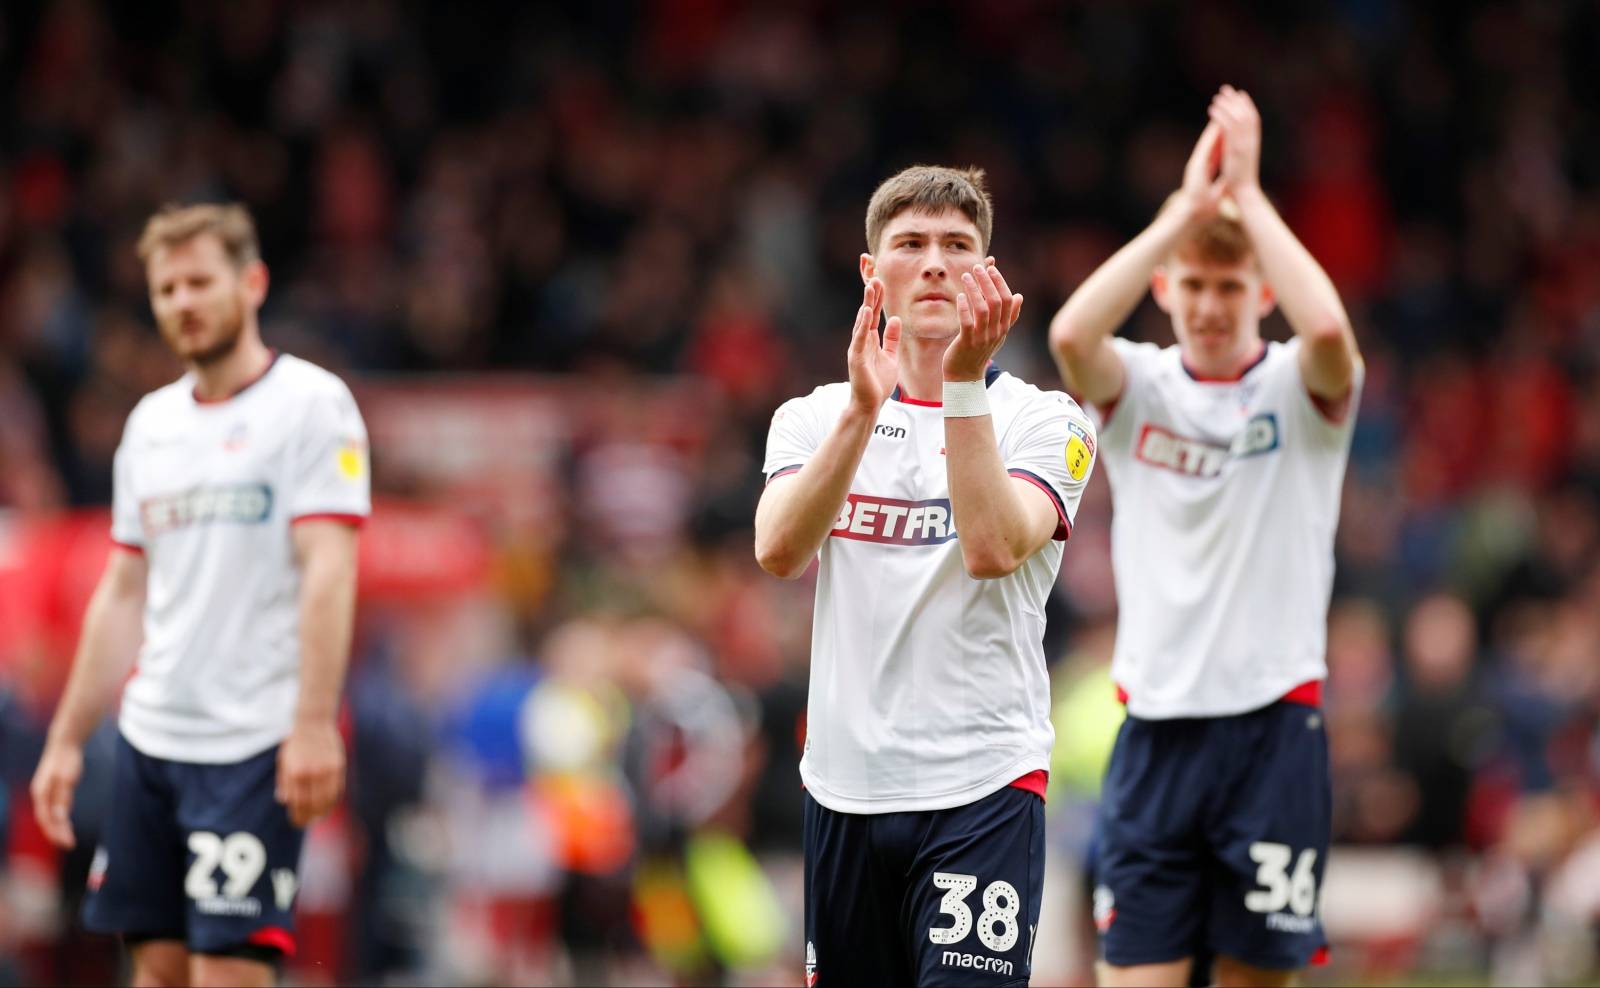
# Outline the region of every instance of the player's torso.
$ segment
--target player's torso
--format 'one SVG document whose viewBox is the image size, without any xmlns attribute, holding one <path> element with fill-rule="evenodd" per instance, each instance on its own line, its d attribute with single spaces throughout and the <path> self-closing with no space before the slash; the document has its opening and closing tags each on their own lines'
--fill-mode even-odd
<svg viewBox="0 0 1600 988">
<path fill-rule="evenodd" d="M 125 481 L 138 506 L 147 555 L 155 571 L 194 562 L 193 553 L 236 551 L 240 565 L 260 565 L 260 554 L 288 537 L 284 483 L 290 471 L 291 437 L 299 418 L 290 388 L 273 388 L 269 378 L 231 401 L 210 405 L 173 397 L 146 417 L 129 446 Z"/>
<path fill-rule="evenodd" d="M 882 559 L 916 565 L 954 545 L 956 530 L 950 502 L 942 415 L 939 408 L 893 401 L 885 402 L 826 547 L 852 551 L 862 548 L 847 543 L 878 547 Z"/>
<path fill-rule="evenodd" d="M 120 725 L 132 744 L 151 755 L 205 762 L 241 758 L 274 742 L 292 706 L 298 665 L 298 573 L 294 566 L 289 513 L 297 431 L 305 426 L 305 394 L 297 367 L 281 356 L 267 374 L 232 398 L 218 403 L 196 402 L 185 381 L 152 395 L 136 412 L 120 454 L 119 496 L 136 504 L 148 567 L 143 645 L 136 673 L 124 692 Z"/>
<path fill-rule="evenodd" d="M 924 574 L 937 558 L 960 560 L 958 534 L 950 497 L 944 418 L 939 404 L 891 399 L 882 406 L 865 452 L 850 485 L 849 492 L 823 548 L 824 554 L 844 553 L 855 559 L 872 559 L 876 567 Z M 991 417 L 1003 459 L 1007 433 L 1025 398 L 1016 380 L 995 372 L 989 390 Z M 824 413 L 836 417 L 841 408 Z"/>
<path fill-rule="evenodd" d="M 1194 381 L 1175 363 L 1162 367 L 1141 400 L 1132 407 L 1131 442 L 1118 456 L 1108 450 L 1108 465 L 1113 483 L 1120 482 L 1118 509 L 1144 507 L 1154 523 L 1167 522 L 1190 530 L 1196 527 L 1227 529 L 1237 512 L 1251 510 L 1267 503 L 1295 455 L 1283 391 L 1274 379 L 1284 369 L 1266 360 L 1235 382 Z"/>
<path fill-rule="evenodd" d="M 1042 601 L 1060 558 L 1060 543 L 1052 543 L 1015 575 L 997 580 L 974 580 L 965 573 L 950 495 L 943 415 L 940 407 L 890 400 L 883 405 L 841 511 L 820 553 L 804 775 L 818 801 L 847 812 L 886 812 L 962 803 L 1035 767 L 1029 760 L 1048 748 L 1047 683 L 1038 644 L 1043 628 Z M 999 443 L 1017 413 L 1016 395 L 1002 378 L 990 387 L 990 402 Z M 843 404 L 818 409 L 822 421 L 835 421 Z"/>
<path fill-rule="evenodd" d="M 1293 348 L 1274 343 L 1237 381 L 1195 380 L 1171 348 L 1139 370 L 1140 392 L 1114 409 L 1117 441 L 1109 441 L 1110 424 L 1100 434 L 1113 497 L 1113 554 L 1120 613 L 1114 674 L 1131 696 L 1130 710 L 1141 716 L 1206 716 L 1252 709 L 1325 672 L 1321 653 L 1345 446 L 1320 419 L 1304 387 Z"/>
</svg>

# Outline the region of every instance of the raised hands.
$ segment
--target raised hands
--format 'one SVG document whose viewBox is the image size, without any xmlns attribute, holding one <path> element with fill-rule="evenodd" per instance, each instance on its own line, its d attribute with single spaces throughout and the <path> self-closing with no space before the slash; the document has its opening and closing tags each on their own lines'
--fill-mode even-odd
<svg viewBox="0 0 1600 988">
<path fill-rule="evenodd" d="M 1217 215 L 1222 201 L 1226 194 L 1225 180 L 1218 173 L 1224 149 L 1223 131 L 1220 125 L 1213 122 L 1204 129 L 1191 154 L 1185 167 L 1182 186 L 1174 202 L 1175 207 L 1183 211 L 1186 220 L 1191 223 L 1202 223 Z"/>
<path fill-rule="evenodd" d="M 1206 130 L 1219 129 L 1222 140 L 1222 151 L 1220 163 L 1220 176 L 1229 193 L 1234 195 L 1259 188 L 1259 162 L 1261 146 L 1261 120 L 1258 110 L 1248 94 L 1229 85 L 1223 85 L 1210 104 L 1208 114 L 1211 122 Z"/>
<path fill-rule="evenodd" d="M 992 256 L 962 275 L 963 291 L 957 294 L 956 303 L 960 331 L 946 348 L 943 358 L 943 376 L 946 381 L 965 381 L 982 379 L 992 355 L 999 349 L 1020 314 L 1024 296 L 1012 292 L 994 263 Z"/>
<path fill-rule="evenodd" d="M 892 392 L 897 383 L 898 355 L 902 324 L 899 316 L 889 318 L 880 343 L 878 332 L 884 296 L 884 285 L 879 278 L 871 278 L 864 288 L 863 303 L 858 311 L 847 356 L 848 371 L 853 401 L 875 413 Z"/>
</svg>

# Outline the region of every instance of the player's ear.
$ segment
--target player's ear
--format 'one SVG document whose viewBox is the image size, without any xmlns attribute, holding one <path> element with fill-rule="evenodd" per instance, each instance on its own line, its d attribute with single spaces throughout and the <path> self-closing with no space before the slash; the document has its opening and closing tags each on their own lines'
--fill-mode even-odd
<svg viewBox="0 0 1600 988">
<path fill-rule="evenodd" d="M 270 280 L 268 269 L 263 262 L 257 260 L 246 264 L 239 274 L 248 302 L 254 307 L 258 307 L 263 303 L 266 296 Z"/>
<path fill-rule="evenodd" d="M 1151 276 L 1151 289 L 1152 295 L 1158 306 L 1165 312 L 1171 312 L 1169 289 L 1168 273 L 1164 265 L 1159 265 L 1153 269 Z"/>
<path fill-rule="evenodd" d="M 1264 319 L 1276 308 L 1276 297 L 1270 285 L 1263 281 L 1258 306 L 1258 318 Z"/>
<path fill-rule="evenodd" d="M 860 256 L 859 262 L 861 275 L 864 284 L 868 283 L 873 276 L 875 269 L 875 260 L 873 255 L 864 252 Z"/>
</svg>

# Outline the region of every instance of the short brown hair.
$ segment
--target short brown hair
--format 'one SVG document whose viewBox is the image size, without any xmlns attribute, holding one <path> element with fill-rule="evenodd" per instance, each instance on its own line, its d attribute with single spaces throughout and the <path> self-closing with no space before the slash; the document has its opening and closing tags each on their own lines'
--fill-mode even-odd
<svg viewBox="0 0 1600 988">
<path fill-rule="evenodd" d="M 1224 198 L 1217 214 L 1188 235 L 1178 246 L 1175 252 L 1195 251 L 1202 259 L 1224 264 L 1240 263 L 1254 256 L 1254 247 L 1239 218 L 1238 208 L 1231 199 Z M 1180 193 L 1174 192 L 1164 203 L 1162 209 L 1168 208 Z"/>
<path fill-rule="evenodd" d="M 238 269 L 260 259 L 260 249 L 254 222 L 247 208 L 239 203 L 224 204 L 167 205 L 150 217 L 138 241 L 137 252 L 140 259 L 147 262 L 157 249 L 174 246 L 208 233 L 218 237 L 230 262 Z"/>
<path fill-rule="evenodd" d="M 868 253 L 876 252 L 883 230 L 894 217 L 907 210 L 934 213 L 953 208 L 965 214 L 978 228 L 983 253 L 988 251 L 993 225 L 992 201 L 985 187 L 985 171 L 976 167 L 958 169 L 940 166 L 914 165 L 885 180 L 872 195 L 866 215 L 866 233 Z"/>
</svg>

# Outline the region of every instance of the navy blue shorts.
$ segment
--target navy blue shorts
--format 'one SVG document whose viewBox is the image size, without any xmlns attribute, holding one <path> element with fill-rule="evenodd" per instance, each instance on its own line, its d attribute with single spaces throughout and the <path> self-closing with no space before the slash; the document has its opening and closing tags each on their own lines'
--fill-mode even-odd
<svg viewBox="0 0 1600 988">
<path fill-rule="evenodd" d="M 834 812 L 804 797 L 806 984 L 824 988 L 848 985 L 1026 985 L 1029 976 L 1043 880 L 1044 801 L 1034 793 L 1008 787 L 972 804 L 944 810 L 863 815 Z"/>
<path fill-rule="evenodd" d="M 1256 967 L 1286 970 L 1304 968 L 1325 942 L 1317 906 L 1329 844 L 1331 801 L 1327 741 L 1320 709 L 1282 700 L 1259 710 L 1231 717 L 1161 720 L 1126 719 L 1119 733 L 1105 779 L 1096 838 L 1094 910 L 1104 960 L 1118 966 L 1165 962 L 1187 957 L 1226 956 Z"/>
<path fill-rule="evenodd" d="M 225 954 L 253 947 L 268 947 L 290 955 L 294 948 L 292 915 L 303 835 L 274 797 L 277 747 L 232 764 L 183 763 L 150 757 L 136 750 L 118 734 L 111 808 L 90 873 L 90 892 L 84 908 L 84 924 L 91 930 L 136 938 L 183 940 L 192 952 Z"/>
</svg>

